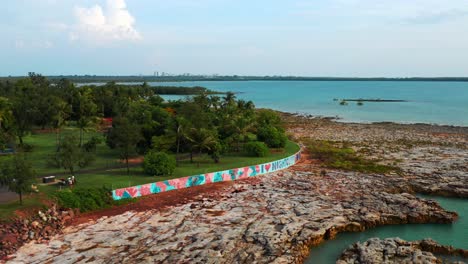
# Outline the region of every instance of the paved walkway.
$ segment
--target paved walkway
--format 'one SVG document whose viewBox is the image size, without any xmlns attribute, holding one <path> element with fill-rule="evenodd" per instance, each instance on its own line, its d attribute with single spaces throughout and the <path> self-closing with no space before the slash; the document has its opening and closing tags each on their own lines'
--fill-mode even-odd
<svg viewBox="0 0 468 264">
<path fill-rule="evenodd" d="M 0 187 L 0 204 L 8 203 L 17 199 L 18 198 L 16 193 L 12 192 L 9 192 L 7 188 L 5 187 Z"/>
</svg>

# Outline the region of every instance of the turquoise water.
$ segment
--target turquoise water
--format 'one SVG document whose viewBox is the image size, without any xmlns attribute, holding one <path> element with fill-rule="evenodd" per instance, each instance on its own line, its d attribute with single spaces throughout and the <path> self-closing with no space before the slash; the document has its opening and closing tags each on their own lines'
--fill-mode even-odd
<svg viewBox="0 0 468 264">
<path fill-rule="evenodd" d="M 244 99 L 253 101 L 257 107 L 271 108 L 283 111 L 333 117 L 338 116 L 344 121 L 361 122 L 372 122 L 389 121 L 403 123 L 427 123 L 451 125 L 468 126 L 468 83 L 462 82 L 406 82 L 348 81 L 205 81 L 195 82 L 151 83 L 153 85 L 194 86 L 203 86 L 213 90 L 239 92 L 238 97 Z M 348 106 L 341 106 L 334 98 L 341 99 L 345 98 L 388 99 L 397 99 L 406 100 L 410 102 L 388 103 L 379 103 L 365 102 L 363 106 L 359 106 L 351 101 Z M 170 99 L 181 98 L 173 95 Z"/>
<path fill-rule="evenodd" d="M 335 240 L 331 240 L 324 243 L 317 247 L 312 248 L 309 258 L 304 262 L 307 264 L 326 264 L 335 263 L 336 260 L 345 249 L 352 244 L 359 241 L 363 242 L 372 237 L 386 238 L 395 237 L 399 237 L 405 240 L 420 240 L 426 238 L 431 238 L 437 241 L 441 244 L 447 245 L 451 245 L 458 248 L 468 249 L 468 199 L 447 198 L 427 196 L 421 196 L 421 197 L 438 201 L 444 209 L 455 211 L 459 214 L 459 220 L 451 224 L 419 224 L 395 225 L 378 227 L 364 232 L 356 233 L 346 233 L 338 234 Z"/>
</svg>

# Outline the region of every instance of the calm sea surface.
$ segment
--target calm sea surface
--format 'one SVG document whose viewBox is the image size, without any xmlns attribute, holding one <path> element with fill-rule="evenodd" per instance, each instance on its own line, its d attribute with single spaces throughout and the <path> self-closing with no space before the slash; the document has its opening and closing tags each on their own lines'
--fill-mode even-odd
<svg viewBox="0 0 468 264">
<path fill-rule="evenodd" d="M 428 123 L 463 126 L 468 126 L 468 82 L 418 82 L 328 81 L 205 81 L 198 82 L 150 83 L 154 85 L 192 86 L 201 86 L 218 91 L 228 91 L 239 92 L 238 97 L 244 99 L 253 101 L 257 107 L 271 108 L 283 111 L 333 117 L 338 116 L 344 121 L 361 122 L 371 122 L 390 121 L 402 123 Z M 338 101 L 332 101 L 336 99 L 395 99 L 406 100 L 410 102 L 387 103 L 365 102 L 363 106 L 358 106 L 355 102 L 351 102 L 346 106 L 341 106 Z M 165 98 L 179 98 L 173 96 Z"/>
</svg>

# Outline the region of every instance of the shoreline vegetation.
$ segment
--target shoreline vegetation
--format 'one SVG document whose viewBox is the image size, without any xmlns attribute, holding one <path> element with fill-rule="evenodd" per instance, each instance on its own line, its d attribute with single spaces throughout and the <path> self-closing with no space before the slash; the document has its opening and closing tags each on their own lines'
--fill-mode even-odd
<svg viewBox="0 0 468 264">
<path fill-rule="evenodd" d="M 213 91 L 204 87 L 196 86 L 192 87 L 172 86 L 149 86 L 154 90 L 155 94 L 162 95 L 193 95 L 204 94 L 213 95 L 222 94 L 226 94 L 226 92 Z"/>
<path fill-rule="evenodd" d="M 113 85 L 126 89 L 130 89 L 134 88 L 138 89 L 145 88 L 152 91 L 154 94 L 161 95 L 197 95 L 201 94 L 210 95 L 217 95 L 226 94 L 226 92 L 214 91 L 207 88 L 206 87 L 196 86 L 189 87 L 185 86 L 154 86 L 148 85 L 145 81 L 141 84 L 118 84 L 114 82 L 106 82 L 108 83 L 97 84 L 87 84 L 77 85 L 79 88 L 84 86 L 93 88 L 102 87 Z"/>
<path fill-rule="evenodd" d="M 167 75 L 163 76 L 149 75 L 108 76 L 88 75 L 55 75 L 46 77 L 51 81 L 56 82 L 64 78 L 76 83 L 111 82 L 111 81 L 118 82 L 181 82 L 204 81 L 386 81 L 409 82 L 468 82 L 468 77 L 414 77 L 396 78 L 374 77 L 365 78 L 341 77 L 316 77 L 294 76 L 249 76 L 227 75 Z M 27 76 L 5 76 L 0 77 L 0 81 L 14 81 L 23 78 Z"/>
</svg>

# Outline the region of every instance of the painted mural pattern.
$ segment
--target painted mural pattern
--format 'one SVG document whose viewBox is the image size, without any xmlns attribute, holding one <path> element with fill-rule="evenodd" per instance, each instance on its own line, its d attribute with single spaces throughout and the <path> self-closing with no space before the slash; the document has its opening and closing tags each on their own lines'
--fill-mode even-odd
<svg viewBox="0 0 468 264">
<path fill-rule="evenodd" d="M 283 159 L 258 165 L 254 165 L 241 168 L 227 170 L 203 174 L 168 180 L 136 186 L 118 189 L 112 191 L 113 197 L 114 200 L 118 200 L 130 198 L 134 198 L 147 195 L 159 193 L 172 190 L 185 188 L 223 181 L 231 181 L 244 178 L 256 176 L 288 168 L 296 163 L 300 158 L 300 151 L 294 155 Z"/>
</svg>

